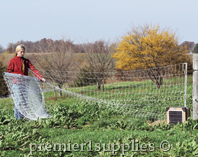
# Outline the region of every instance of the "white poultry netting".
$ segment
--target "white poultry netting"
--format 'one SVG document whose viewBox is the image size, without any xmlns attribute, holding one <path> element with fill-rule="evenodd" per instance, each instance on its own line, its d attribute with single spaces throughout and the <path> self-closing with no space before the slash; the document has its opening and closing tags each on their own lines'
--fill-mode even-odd
<svg viewBox="0 0 198 157">
<path fill-rule="evenodd" d="M 50 90 L 59 91 L 59 94 L 65 95 L 81 101 L 91 101 L 101 103 L 102 108 L 105 110 L 112 110 L 124 115 L 139 118 L 156 119 L 165 119 L 166 109 L 168 107 L 173 106 L 177 107 L 186 106 L 187 78 L 187 63 L 179 64 L 147 69 L 116 72 L 86 72 L 60 71 L 39 69 L 40 73 L 47 81 L 42 88 L 49 91 Z M 4 77 L 8 86 L 17 108 L 24 116 L 30 119 L 44 118 L 52 116 L 45 111 L 45 103 L 42 91 L 40 87 L 39 80 L 35 77 L 31 77 L 7 73 L 5 73 Z"/>
<path fill-rule="evenodd" d="M 93 101 L 99 103 L 103 110 L 111 110 L 122 115 L 139 118 L 146 118 L 150 120 L 156 120 L 165 119 L 166 115 L 166 108 L 171 106 L 180 107 L 186 106 L 187 78 L 187 63 L 180 64 L 170 65 L 162 67 L 158 67 L 147 69 L 124 71 L 89 72 L 81 71 L 77 72 L 73 71 L 63 71 L 44 69 L 39 69 L 39 71 L 44 78 L 49 82 L 45 88 L 49 88 L 59 91 L 59 95 L 60 94 L 72 97 L 76 100 L 83 101 Z"/>
<path fill-rule="evenodd" d="M 4 79 L 9 89 L 9 91 L 14 101 L 15 105 L 15 106 L 18 110 L 24 117 L 29 119 L 32 120 L 36 120 L 39 118 L 44 118 L 51 117 L 51 115 L 47 113 L 46 109 L 45 108 L 45 102 L 42 90 L 41 90 L 39 82 L 40 82 L 38 78 L 34 77 L 27 76 L 9 73 L 5 73 L 7 72 L 3 73 Z"/>
</svg>

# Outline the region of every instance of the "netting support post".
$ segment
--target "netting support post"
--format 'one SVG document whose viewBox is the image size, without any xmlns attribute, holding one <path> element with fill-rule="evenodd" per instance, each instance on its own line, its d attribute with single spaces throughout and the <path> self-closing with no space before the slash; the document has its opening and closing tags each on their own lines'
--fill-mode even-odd
<svg viewBox="0 0 198 157">
<path fill-rule="evenodd" d="M 193 120 L 198 119 L 198 54 L 193 54 Z"/>
<path fill-rule="evenodd" d="M 185 82 L 184 95 L 184 107 L 186 107 L 186 103 L 187 91 L 187 73 L 188 67 L 187 63 L 183 64 L 185 65 Z"/>
<path fill-rule="evenodd" d="M 56 90 L 57 89 L 53 88 L 54 92 L 54 96 L 57 97 Z"/>
</svg>

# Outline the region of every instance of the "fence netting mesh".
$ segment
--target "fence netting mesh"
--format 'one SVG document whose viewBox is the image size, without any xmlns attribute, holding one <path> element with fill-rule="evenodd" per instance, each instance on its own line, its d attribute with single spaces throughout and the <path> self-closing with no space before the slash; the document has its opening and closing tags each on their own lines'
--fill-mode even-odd
<svg viewBox="0 0 198 157">
<path fill-rule="evenodd" d="M 166 119 L 166 108 L 171 106 L 180 107 L 186 106 L 187 73 L 187 62 L 182 64 L 178 64 L 152 68 L 126 71 L 101 71 L 103 72 L 93 71 L 88 72 L 86 71 L 66 71 L 43 69 L 38 69 L 44 78 L 51 84 L 51 90 L 55 89 L 57 91 L 63 95 L 71 96 L 80 101 L 92 101 L 99 103 L 101 107 L 105 110 L 111 110 L 119 114 L 137 118 L 145 118 L 151 120 Z M 46 86 L 45 88 L 49 88 L 50 86 Z"/>
<path fill-rule="evenodd" d="M 4 79 L 5 80 L 9 90 L 10 94 L 13 99 L 15 106 L 17 109 L 22 115 L 24 117 L 31 120 L 36 120 L 39 118 L 45 118 L 50 117 L 52 116 L 48 113 L 47 112 L 45 108 L 45 101 L 44 96 L 42 90 L 40 86 L 40 82 L 38 78 L 34 77 L 27 76 L 9 73 L 5 73 L 7 72 L 3 73 Z"/>
<path fill-rule="evenodd" d="M 76 72 L 72 71 L 62 71 L 43 69 L 39 69 L 39 71 L 43 77 L 48 81 L 40 85 L 40 81 L 36 77 L 32 77 L 6 73 L 4 74 L 4 78 L 17 108 L 24 116 L 30 119 L 33 119 L 50 117 L 45 108 L 45 102 L 43 94 L 44 90 L 53 92 L 57 94 L 68 96 L 80 101 L 90 101 L 98 103 L 105 110 L 111 110 L 121 115 L 139 118 L 145 118 L 151 120 L 165 119 L 166 115 L 166 108 L 171 106 L 180 107 L 186 106 L 187 75 L 187 63 L 182 64 L 178 64 L 161 67 L 146 69 L 126 71 L 98 72 L 90 72 L 80 71 Z"/>
</svg>

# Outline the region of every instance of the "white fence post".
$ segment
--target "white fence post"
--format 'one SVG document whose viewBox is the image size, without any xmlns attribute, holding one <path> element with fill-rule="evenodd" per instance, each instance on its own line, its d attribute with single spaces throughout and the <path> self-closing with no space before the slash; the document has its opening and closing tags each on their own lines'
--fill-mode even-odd
<svg viewBox="0 0 198 157">
<path fill-rule="evenodd" d="M 198 54 L 193 54 L 193 120 L 198 119 Z"/>
<path fill-rule="evenodd" d="M 185 82 L 184 93 L 184 107 L 186 107 L 187 91 L 187 75 L 188 65 L 186 62 L 184 65 L 185 78 Z"/>
</svg>

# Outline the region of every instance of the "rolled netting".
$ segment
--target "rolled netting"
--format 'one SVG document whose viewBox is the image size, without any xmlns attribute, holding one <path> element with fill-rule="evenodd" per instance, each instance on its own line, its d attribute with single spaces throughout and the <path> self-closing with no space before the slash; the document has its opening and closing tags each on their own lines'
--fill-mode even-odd
<svg viewBox="0 0 198 157">
<path fill-rule="evenodd" d="M 43 93 L 40 86 L 39 79 L 35 77 L 33 77 L 15 74 L 9 73 L 4 72 L 6 73 L 3 73 L 4 79 L 5 80 L 12 98 L 13 98 L 16 109 L 23 115 L 23 117 L 27 118 L 31 120 L 36 120 L 39 118 L 45 118 L 50 117 L 52 116 L 48 113 L 47 112 L 45 108 L 45 102 L 44 98 Z"/>
</svg>

